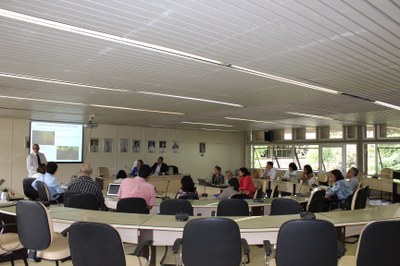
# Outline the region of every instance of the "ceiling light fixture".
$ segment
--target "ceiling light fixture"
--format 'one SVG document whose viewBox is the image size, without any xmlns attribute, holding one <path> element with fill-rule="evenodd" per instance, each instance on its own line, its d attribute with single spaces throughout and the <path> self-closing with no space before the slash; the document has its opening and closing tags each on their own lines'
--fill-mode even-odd
<svg viewBox="0 0 400 266">
<path fill-rule="evenodd" d="M 121 89 L 116 89 L 104 87 L 96 86 L 85 84 L 73 82 L 54 79 L 45 78 L 26 75 L 13 74 L 9 73 L 0 72 L 0 76 L 3 77 L 20 79 L 27 80 L 43 82 L 57 84 L 72 86 L 89 88 L 93 89 L 110 91 L 117 92 L 129 92 L 129 90 Z"/>
<path fill-rule="evenodd" d="M 12 99 L 17 100 L 23 100 L 30 101 L 41 102 L 52 103 L 59 104 L 72 105 L 76 105 L 85 106 L 87 105 L 83 103 L 69 102 L 65 101 L 49 100 L 44 99 L 30 98 L 19 97 L 9 96 L 0 95 L 0 98 Z"/>
<path fill-rule="evenodd" d="M 328 117 L 322 116 L 311 114 L 300 113 L 294 112 L 286 112 L 286 114 L 288 114 L 300 116 L 310 117 L 329 120 L 335 120 L 333 119 Z"/>
<path fill-rule="evenodd" d="M 210 123 L 194 122 L 183 121 L 180 123 L 184 124 L 199 125 L 213 126 L 220 127 L 234 127 L 233 125 L 221 124 Z"/>
<path fill-rule="evenodd" d="M 226 119 L 233 120 L 244 121 L 248 122 L 263 123 L 268 124 L 272 124 L 275 122 L 265 121 L 260 120 L 246 119 L 241 118 L 229 117 L 223 117 Z"/>
<path fill-rule="evenodd" d="M 282 77 L 262 72 L 242 67 L 234 65 L 227 65 L 227 67 L 246 73 L 266 78 L 273 80 L 290 84 L 308 88 L 319 91 L 336 95 L 341 94 L 341 92 L 334 90 L 314 85 L 302 82 L 297 81 Z"/>
<path fill-rule="evenodd" d="M 400 110 L 400 106 L 398 106 L 387 103 L 379 101 L 374 101 L 375 104 L 386 107 L 397 110 Z"/>
<path fill-rule="evenodd" d="M 219 129 L 205 128 L 201 128 L 201 130 L 207 131 L 211 131 L 226 132 L 239 132 L 241 131 L 235 130 L 229 130 Z"/>
<path fill-rule="evenodd" d="M 113 106 L 103 105 L 93 104 L 89 104 L 89 106 L 103 108 L 114 109 L 125 110 L 143 112 L 158 113 L 162 114 L 175 115 L 185 115 L 185 113 L 175 112 L 164 111 L 147 109 L 141 109 L 125 107 Z"/>
<path fill-rule="evenodd" d="M 0 9 L 0 16 L 18 20 L 46 27 L 64 31 L 78 34 L 95 38 L 114 42 L 145 49 L 166 54 L 207 63 L 219 65 L 224 65 L 222 62 L 215 60 L 192 54 L 165 47 L 142 42 L 120 37 L 113 35 L 97 31 L 82 28 L 74 26 L 49 20 L 26 15 L 19 13 L 3 9 Z"/>
<path fill-rule="evenodd" d="M 220 101 L 211 100 L 199 98 L 182 96 L 177 95 L 173 95 L 160 93 L 143 91 L 135 91 L 140 94 L 141 94 L 157 96 L 175 98 L 188 100 L 197 101 L 211 103 L 225 105 L 237 107 L 244 107 L 243 105 L 232 103 Z"/>
</svg>

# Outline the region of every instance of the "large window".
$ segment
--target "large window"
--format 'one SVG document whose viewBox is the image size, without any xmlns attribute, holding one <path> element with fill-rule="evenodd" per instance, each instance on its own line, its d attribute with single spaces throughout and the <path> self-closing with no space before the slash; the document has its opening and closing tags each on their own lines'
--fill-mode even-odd
<svg viewBox="0 0 400 266">
<path fill-rule="evenodd" d="M 367 166 L 368 164 L 367 174 L 370 175 L 379 174 L 383 168 L 390 168 L 396 170 L 400 170 L 400 144 L 388 143 L 383 144 L 366 144 L 365 147 L 367 151 Z"/>
<path fill-rule="evenodd" d="M 338 145 L 256 145 L 252 146 L 252 155 L 251 168 L 264 168 L 268 160 L 269 161 L 273 161 L 275 167 L 282 169 L 287 169 L 290 162 L 295 162 L 299 169 L 303 169 L 304 165 L 308 164 L 316 171 L 328 172 L 334 169 L 339 169 L 344 173 L 349 168 L 353 166 L 357 167 L 357 148 L 356 144 L 342 144 Z"/>
</svg>

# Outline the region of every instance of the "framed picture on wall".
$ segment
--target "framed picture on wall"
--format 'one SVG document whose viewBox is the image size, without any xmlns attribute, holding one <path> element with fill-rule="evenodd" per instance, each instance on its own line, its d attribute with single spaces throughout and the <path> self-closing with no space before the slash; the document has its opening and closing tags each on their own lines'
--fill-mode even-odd
<svg viewBox="0 0 400 266">
<path fill-rule="evenodd" d="M 96 153 L 94 152 L 99 152 L 99 139 L 97 138 L 91 138 L 89 144 L 89 148 L 90 152 Z"/>
<path fill-rule="evenodd" d="M 104 140 L 104 144 L 103 148 L 104 147 L 103 151 L 107 153 L 111 153 L 113 150 L 113 139 L 109 138 L 105 138 Z"/>
<path fill-rule="evenodd" d="M 166 153 L 167 149 L 166 145 L 166 141 L 159 141 L 159 153 Z"/>
<path fill-rule="evenodd" d="M 156 148 L 156 141 L 150 140 L 152 141 L 148 141 L 148 152 L 150 153 L 154 153 Z"/>
<path fill-rule="evenodd" d="M 202 142 L 200 143 L 199 144 L 199 151 L 202 155 L 203 154 L 206 152 L 206 143 Z"/>
<path fill-rule="evenodd" d="M 132 142 L 132 152 L 135 153 L 139 153 L 140 151 L 140 140 L 133 139 Z"/>
<path fill-rule="evenodd" d="M 124 153 L 128 152 L 129 142 L 129 140 L 127 139 L 120 139 L 119 146 L 119 152 Z"/>
<path fill-rule="evenodd" d="M 179 151 L 179 147 L 180 149 L 179 144 L 179 142 L 178 141 L 174 141 L 172 142 L 172 146 L 171 148 L 173 153 L 178 153 Z"/>
</svg>

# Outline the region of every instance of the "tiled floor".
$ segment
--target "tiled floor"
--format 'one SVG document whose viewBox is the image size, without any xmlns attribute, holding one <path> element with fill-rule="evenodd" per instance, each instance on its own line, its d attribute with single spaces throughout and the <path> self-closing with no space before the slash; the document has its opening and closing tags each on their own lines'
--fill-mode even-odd
<svg viewBox="0 0 400 266">
<path fill-rule="evenodd" d="M 264 249 L 260 247 L 253 246 L 252 245 L 250 255 L 251 253 L 251 263 L 246 265 L 253 266 L 260 266 L 264 265 Z M 356 250 L 357 244 L 346 244 L 346 248 L 347 250 L 346 255 L 354 255 Z M 39 263 L 29 262 L 29 265 L 46 266 L 53 266 L 56 264 L 53 262 L 43 261 Z M 72 266 L 72 262 L 70 261 L 66 261 L 68 262 L 61 263 L 58 265 L 63 266 Z M 24 266 L 23 262 L 21 259 L 20 261 L 16 261 L 15 265 L 18 266 Z M 12 263 L 9 262 L 5 263 L 0 263 L 0 266 L 11 265 L 11 264 Z M 170 257 L 168 261 L 173 261 L 173 257 Z M 163 249 L 159 251 L 163 252 Z"/>
</svg>

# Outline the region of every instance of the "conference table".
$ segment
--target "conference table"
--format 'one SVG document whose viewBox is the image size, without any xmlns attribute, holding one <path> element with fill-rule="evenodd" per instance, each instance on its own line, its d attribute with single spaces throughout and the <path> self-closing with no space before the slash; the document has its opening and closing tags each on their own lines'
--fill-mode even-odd
<svg viewBox="0 0 400 266">
<path fill-rule="evenodd" d="M 60 232 L 68 227 L 73 223 L 79 221 L 106 223 L 111 225 L 117 229 L 121 237 L 124 242 L 136 244 L 142 240 L 149 239 L 154 240 L 154 246 L 168 246 L 172 245 L 176 238 L 182 237 L 182 233 L 186 222 L 182 222 L 176 221 L 174 216 L 170 216 L 153 214 L 135 214 L 86 210 L 62 207 L 57 205 L 53 205 L 48 208 L 53 222 L 54 230 Z M 373 207 L 359 210 L 349 211 L 334 211 L 322 213 L 316 213 L 316 218 L 329 221 L 334 224 L 337 229 L 339 239 L 343 241 L 344 237 L 359 234 L 364 227 L 370 222 L 380 220 L 400 220 L 400 204 L 386 205 L 388 206 Z M 294 219 L 298 219 L 300 215 L 281 215 L 279 216 L 259 216 L 237 217 L 227 217 L 234 220 L 238 223 L 241 233 L 242 238 L 246 239 L 250 245 L 261 245 L 264 240 L 268 240 L 274 245 L 276 242 L 279 229 L 284 222 Z M 10 206 L 0 207 L 0 214 L 16 216 L 16 206 Z M 203 218 L 202 216 L 193 216 L 188 219 L 190 220 Z"/>
<path fill-rule="evenodd" d="M 369 176 L 365 176 L 360 178 L 360 181 L 364 187 L 368 185 L 370 189 L 372 189 L 380 191 L 392 193 L 392 201 L 393 203 L 398 202 L 400 201 L 400 197 L 398 194 L 400 184 L 400 180 L 396 179 L 389 178 L 377 177 L 377 178 Z"/>
<path fill-rule="evenodd" d="M 214 198 L 201 198 L 197 200 L 189 200 L 193 208 L 194 216 L 212 216 L 216 213 L 219 201 L 221 200 Z M 245 199 L 248 204 L 251 215 L 269 215 L 271 205 L 273 198 L 266 198 L 261 201 L 255 201 L 252 199 Z M 105 203 L 108 208 L 112 210 L 115 210 L 119 198 L 113 197 L 105 197 Z M 157 197 L 155 204 L 150 211 L 151 214 L 159 214 L 160 205 L 163 199 Z M 289 197 L 284 197 L 293 199 L 297 201 L 301 204 L 305 204 L 309 199 L 305 197 L 291 196 Z"/>
</svg>

